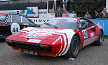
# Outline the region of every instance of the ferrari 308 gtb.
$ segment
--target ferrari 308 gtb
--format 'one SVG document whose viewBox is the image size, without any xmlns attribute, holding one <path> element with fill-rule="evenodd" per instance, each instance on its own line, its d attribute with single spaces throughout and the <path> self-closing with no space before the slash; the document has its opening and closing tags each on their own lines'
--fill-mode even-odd
<svg viewBox="0 0 108 65">
<path fill-rule="evenodd" d="M 30 27 L 23 29 L 22 30 L 17 32 L 6 38 L 6 40 L 9 46 L 11 46 L 14 50 L 18 50 L 28 54 L 39 55 L 55 57 L 60 56 L 65 56 L 67 58 L 76 58 L 78 55 L 80 49 L 88 45 L 93 44 L 98 45 L 96 46 L 101 46 L 103 42 L 104 38 L 103 40 L 103 35 L 104 33 L 102 27 L 100 25 L 96 24 L 88 19 L 81 17 L 76 17 L 72 18 L 68 17 L 63 18 L 59 17 L 60 18 L 55 18 L 51 20 L 47 23 L 46 23 L 39 27 Z"/>
</svg>

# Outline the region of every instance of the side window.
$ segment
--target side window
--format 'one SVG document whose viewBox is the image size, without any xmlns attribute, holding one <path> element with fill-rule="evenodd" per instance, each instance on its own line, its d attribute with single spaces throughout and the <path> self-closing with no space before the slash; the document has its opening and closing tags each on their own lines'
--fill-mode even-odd
<svg viewBox="0 0 108 65">
<path fill-rule="evenodd" d="M 6 22 L 5 20 L 6 24 L 11 24 L 11 16 L 9 14 L 6 18 Z"/>
<path fill-rule="evenodd" d="M 93 23 L 89 21 L 88 27 L 94 26 L 94 24 Z"/>
<path fill-rule="evenodd" d="M 90 27 L 93 26 L 94 26 L 94 24 L 88 20 L 84 19 L 80 19 L 79 29 L 80 28 L 85 29 Z"/>
<path fill-rule="evenodd" d="M 25 25 L 29 25 L 29 23 L 28 19 L 22 16 L 22 24 Z"/>
<path fill-rule="evenodd" d="M 88 20 L 84 19 L 80 19 L 79 26 L 79 28 L 85 29 L 88 28 Z"/>
<path fill-rule="evenodd" d="M 35 23 L 30 20 L 22 16 L 22 24 L 25 25 L 30 26 L 28 25 L 37 26 L 34 24 Z"/>
<path fill-rule="evenodd" d="M 25 22 L 29 22 L 28 19 L 22 16 L 22 21 Z"/>
<path fill-rule="evenodd" d="M 12 15 L 12 22 L 17 22 L 15 23 L 21 22 L 21 17 L 17 15 Z"/>
</svg>

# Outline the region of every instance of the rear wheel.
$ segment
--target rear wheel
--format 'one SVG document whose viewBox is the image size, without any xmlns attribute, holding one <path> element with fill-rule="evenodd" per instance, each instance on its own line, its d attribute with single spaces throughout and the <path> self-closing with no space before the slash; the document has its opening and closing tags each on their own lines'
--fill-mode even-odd
<svg viewBox="0 0 108 65">
<path fill-rule="evenodd" d="M 103 32 L 101 31 L 100 30 L 99 38 L 94 44 L 97 46 L 101 46 L 103 42 L 104 38 Z"/>
<path fill-rule="evenodd" d="M 78 56 L 80 45 L 80 41 L 78 37 L 77 36 L 73 36 L 73 37 L 71 41 L 70 47 L 68 51 L 65 56 L 67 58 L 76 58 Z"/>
</svg>

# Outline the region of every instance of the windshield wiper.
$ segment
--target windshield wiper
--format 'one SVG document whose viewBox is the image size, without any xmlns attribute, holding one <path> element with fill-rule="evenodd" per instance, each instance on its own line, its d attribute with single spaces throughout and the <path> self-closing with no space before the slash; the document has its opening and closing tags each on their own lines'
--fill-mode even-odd
<svg viewBox="0 0 108 65">
<path fill-rule="evenodd" d="M 55 27 L 55 28 L 59 28 L 56 26 L 48 23 L 44 23 L 44 24 Z"/>
</svg>

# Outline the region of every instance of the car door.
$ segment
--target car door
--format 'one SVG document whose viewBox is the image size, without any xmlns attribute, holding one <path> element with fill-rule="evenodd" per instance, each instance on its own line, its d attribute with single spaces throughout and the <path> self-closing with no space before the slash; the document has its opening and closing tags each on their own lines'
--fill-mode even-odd
<svg viewBox="0 0 108 65">
<path fill-rule="evenodd" d="M 85 46 L 95 41 L 96 37 L 96 26 L 94 25 L 95 24 L 90 21 L 86 19 L 82 18 L 82 20 L 81 18 L 79 22 L 80 22 L 79 28 L 80 27 L 83 34 L 83 37 L 84 41 L 83 46 Z"/>
</svg>

